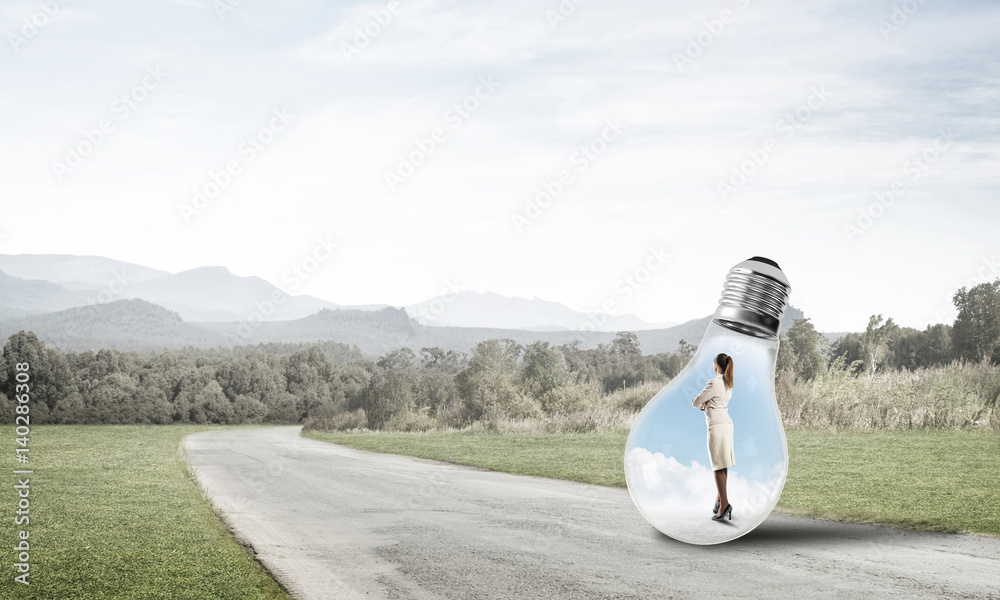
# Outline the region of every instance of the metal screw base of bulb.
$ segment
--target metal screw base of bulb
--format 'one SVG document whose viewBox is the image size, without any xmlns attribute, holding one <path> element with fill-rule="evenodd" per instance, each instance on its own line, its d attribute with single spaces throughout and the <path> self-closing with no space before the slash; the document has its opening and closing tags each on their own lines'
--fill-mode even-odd
<svg viewBox="0 0 1000 600">
<path fill-rule="evenodd" d="M 791 288 L 784 274 L 774 261 L 760 257 L 754 257 L 735 266 L 728 273 L 720 301 L 714 316 L 715 323 L 745 334 L 767 339 L 776 339 Z"/>
</svg>

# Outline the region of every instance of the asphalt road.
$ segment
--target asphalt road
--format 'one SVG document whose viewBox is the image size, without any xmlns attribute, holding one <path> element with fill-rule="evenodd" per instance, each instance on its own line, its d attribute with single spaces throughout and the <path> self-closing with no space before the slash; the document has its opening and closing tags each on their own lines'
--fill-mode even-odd
<svg viewBox="0 0 1000 600">
<path fill-rule="evenodd" d="M 754 531 L 730 543 L 712 546 L 694 546 L 675 541 L 652 528 L 634 506 L 626 490 L 508 474 L 409 457 L 372 453 L 301 438 L 298 426 L 199 433 L 186 438 L 183 445 L 204 491 L 233 532 L 295 597 L 303 599 L 396 598 L 470 600 L 484 598 L 548 599 L 761 598 L 1000 598 L 1000 538 L 917 532 L 772 515 Z"/>
</svg>

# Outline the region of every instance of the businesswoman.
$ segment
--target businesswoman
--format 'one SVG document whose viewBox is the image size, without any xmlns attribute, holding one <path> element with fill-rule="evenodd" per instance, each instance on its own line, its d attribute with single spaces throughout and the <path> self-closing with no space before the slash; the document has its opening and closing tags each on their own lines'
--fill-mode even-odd
<svg viewBox="0 0 1000 600">
<path fill-rule="evenodd" d="M 704 411 L 708 429 L 708 448 L 717 490 L 717 501 L 713 510 L 713 520 L 722 521 L 727 515 L 732 521 L 732 505 L 728 502 L 727 489 L 728 467 L 735 465 L 733 436 L 734 434 L 733 423 L 728 414 L 727 407 L 732 395 L 733 379 L 733 359 L 729 356 L 721 352 L 714 359 L 714 371 L 717 376 L 708 381 L 704 389 L 693 401 L 693 406 Z"/>
</svg>

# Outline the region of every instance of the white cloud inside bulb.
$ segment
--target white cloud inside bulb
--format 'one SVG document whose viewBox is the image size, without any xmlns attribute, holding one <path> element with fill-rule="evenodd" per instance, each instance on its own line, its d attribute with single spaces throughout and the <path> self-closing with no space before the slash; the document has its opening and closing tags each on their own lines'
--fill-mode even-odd
<svg viewBox="0 0 1000 600">
<path fill-rule="evenodd" d="M 698 506 L 711 506 L 717 496 L 713 472 L 710 467 L 693 460 L 686 466 L 675 459 L 658 452 L 654 453 L 644 448 L 635 447 L 626 454 L 627 470 L 634 475 L 632 494 L 644 510 L 660 513 L 671 512 L 687 512 Z M 764 477 L 749 480 L 730 468 L 727 483 L 728 496 L 733 505 L 748 509 L 769 507 L 773 496 L 780 491 L 785 476 L 783 461 L 770 468 Z"/>
</svg>

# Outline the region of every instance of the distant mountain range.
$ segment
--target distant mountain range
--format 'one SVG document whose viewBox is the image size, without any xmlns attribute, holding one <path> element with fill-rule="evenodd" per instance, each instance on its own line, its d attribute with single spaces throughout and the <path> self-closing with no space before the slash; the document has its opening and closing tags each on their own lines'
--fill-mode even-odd
<svg viewBox="0 0 1000 600">
<path fill-rule="evenodd" d="M 324 309 L 314 315 L 285 321 L 184 322 L 177 313 L 143 300 L 131 299 L 37 315 L 32 315 L 0 321 L 0 341 L 21 330 L 34 331 L 43 341 L 67 350 L 96 350 L 102 348 L 142 351 L 192 346 L 202 348 L 244 346 L 273 343 L 302 343 L 333 341 L 355 346 L 364 354 L 374 356 L 405 346 L 416 352 L 426 346 L 469 353 L 479 341 L 494 338 L 508 338 L 524 345 L 541 339 L 560 346 L 578 340 L 585 349 L 612 342 L 616 334 L 611 332 L 547 331 L 421 325 L 400 308 L 384 308 L 380 310 Z M 675 351 L 681 338 L 692 344 L 699 344 L 711 317 L 707 316 L 665 329 L 636 331 L 643 353 L 654 353 Z M 790 306 L 783 322 L 784 329 L 803 313 Z"/>
<path fill-rule="evenodd" d="M 341 307 L 311 296 L 290 296 L 258 277 L 238 277 L 222 267 L 204 267 L 175 274 L 103 258 L 53 255 L 0 256 L 0 342 L 20 330 L 34 331 L 41 339 L 60 348 L 76 350 L 111 348 L 123 350 L 150 350 L 190 346 L 204 348 L 279 343 L 339 342 L 352 345 L 372 357 L 405 346 L 417 352 L 425 346 L 468 352 L 479 342 L 491 338 L 509 338 L 523 344 L 544 340 L 557 345 L 579 340 L 586 349 L 614 340 L 616 331 L 635 331 L 644 353 L 674 352 L 681 338 L 692 344 L 699 343 L 712 316 L 658 328 L 631 315 L 613 316 L 605 326 L 610 331 L 579 331 L 591 318 L 563 305 L 538 299 L 509 298 L 494 293 L 460 292 L 403 308 L 381 306 Z M 789 305 L 781 327 L 786 330 L 803 312 Z M 826 334 L 833 340 L 840 334 Z"/>
<path fill-rule="evenodd" d="M 121 299 L 142 299 L 176 312 L 187 322 L 208 322 L 253 320 L 274 321 L 293 320 L 315 314 L 324 309 L 380 310 L 389 304 L 343 306 L 308 295 L 289 295 L 261 278 L 237 276 L 224 267 L 201 267 L 175 274 L 143 266 L 96 256 L 54 255 L 23 255 L 0 255 L 0 319 L 38 314 Z M 462 291 L 406 306 L 407 313 L 421 324 L 430 326 L 491 327 L 537 331 L 565 331 L 591 327 L 595 320 L 588 314 L 570 309 L 562 304 L 537 298 L 530 299 L 506 297 L 492 292 Z M 604 331 L 656 329 L 671 326 L 675 323 L 647 323 L 632 314 L 607 317 L 598 329 Z"/>
<path fill-rule="evenodd" d="M 99 304 L 121 299 L 142 299 L 176 312 L 187 322 L 258 319 L 267 320 L 287 320 L 301 318 L 327 308 L 341 308 L 336 304 L 308 295 L 289 295 L 261 278 L 237 276 L 224 267 L 201 267 L 175 274 L 138 265 L 95 256 L 53 255 L 0 255 L 0 271 L 6 275 L 0 281 L 0 318 L 44 313 L 65 308 Z M 363 306 L 350 308 L 376 309 L 382 306 Z"/>
<path fill-rule="evenodd" d="M 573 310 L 562 304 L 537 298 L 529 299 L 503 296 L 493 292 L 460 291 L 455 293 L 441 296 L 419 303 L 405 306 L 407 313 L 421 324 L 433 326 L 477 327 L 491 327 L 535 331 L 563 331 L 596 329 L 611 332 L 628 330 L 633 331 L 670 327 L 677 323 L 649 323 L 632 314 L 595 318 L 585 313 Z"/>
</svg>

